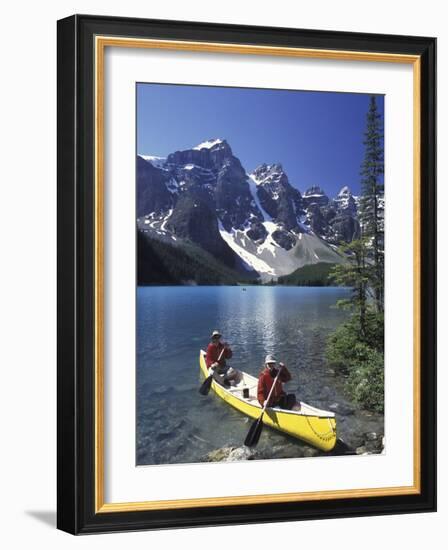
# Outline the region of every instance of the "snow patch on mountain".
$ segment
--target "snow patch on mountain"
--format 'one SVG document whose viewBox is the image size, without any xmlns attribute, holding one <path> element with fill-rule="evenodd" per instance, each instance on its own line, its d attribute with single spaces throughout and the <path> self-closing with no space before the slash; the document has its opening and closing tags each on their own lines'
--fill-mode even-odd
<svg viewBox="0 0 448 550">
<path fill-rule="evenodd" d="M 262 223 L 268 233 L 268 234 L 263 243 L 257 247 L 257 253 L 260 254 L 264 251 L 269 251 L 274 258 L 277 252 L 280 247 L 273 239 L 272 234 L 277 230 L 281 229 L 278 225 L 271 221 L 266 221 Z"/>
<path fill-rule="evenodd" d="M 257 191 L 257 180 L 255 176 L 251 174 L 248 174 L 248 182 L 250 190 L 251 193 L 256 205 L 262 214 L 264 220 L 268 221 L 272 221 L 272 219 L 269 215 L 263 208 L 259 199 Z"/>
<path fill-rule="evenodd" d="M 297 235 L 298 239 L 293 247 L 289 250 L 284 249 L 273 240 L 272 233 L 280 228 L 274 222 L 264 222 L 263 224 L 269 233 L 263 244 L 257 245 L 247 236 L 245 231 L 233 229 L 228 233 L 220 223 L 219 227 L 220 235 L 225 241 L 243 261 L 260 274 L 261 280 L 265 282 L 277 277 L 289 274 L 295 270 L 306 265 L 321 262 L 339 263 L 345 260 L 317 236 L 311 233 L 302 233 Z"/>
<path fill-rule="evenodd" d="M 220 144 L 224 141 L 221 139 L 215 139 L 211 140 L 208 140 L 197 145 L 198 146 L 193 147 L 194 150 L 209 149 L 210 149 L 216 145 Z"/>
<path fill-rule="evenodd" d="M 231 232 L 227 232 L 219 221 L 219 231 L 223 239 L 243 261 L 246 265 L 246 268 L 255 270 L 262 275 L 268 275 L 275 276 L 275 271 L 270 265 L 257 255 L 257 252 L 252 252 L 247 248 L 247 244 L 252 242 L 245 234 L 243 231 L 232 229 Z"/>
<path fill-rule="evenodd" d="M 146 161 L 151 163 L 154 167 L 162 169 L 164 169 L 166 160 L 166 157 L 155 156 L 147 155 L 139 155 L 140 157 Z"/>
<path fill-rule="evenodd" d="M 177 180 L 173 177 L 171 177 L 169 181 L 166 183 L 166 187 L 169 192 L 173 194 L 178 194 L 179 192 L 179 184 Z"/>
<path fill-rule="evenodd" d="M 166 224 L 168 220 L 172 214 L 173 213 L 173 209 L 170 209 L 168 212 L 168 213 L 164 218 L 162 223 L 160 227 L 160 228 L 164 233 L 166 230 Z"/>
<path fill-rule="evenodd" d="M 338 195 L 339 197 L 351 195 L 351 191 L 349 187 L 347 186 L 343 186 L 339 192 Z"/>
</svg>

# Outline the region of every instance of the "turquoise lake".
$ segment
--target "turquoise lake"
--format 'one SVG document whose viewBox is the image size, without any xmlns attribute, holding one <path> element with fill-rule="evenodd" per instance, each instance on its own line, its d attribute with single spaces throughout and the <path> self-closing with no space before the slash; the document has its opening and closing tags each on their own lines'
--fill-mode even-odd
<svg viewBox="0 0 448 550">
<path fill-rule="evenodd" d="M 180 286 L 176 287 L 138 287 L 137 292 L 137 436 L 136 463 L 140 465 L 197 462 L 202 461 L 207 453 L 223 446 L 241 446 L 250 424 L 247 418 L 224 403 L 212 392 L 206 397 L 200 395 L 199 351 L 206 348 L 212 329 L 219 329 L 233 350 L 232 366 L 258 376 L 266 354 L 271 353 L 286 364 L 293 376 L 286 389 L 295 393 L 299 399 L 322 408 L 335 404 L 349 410 L 350 414 L 338 420 L 338 433 L 357 429 L 360 421 L 347 401 L 340 383 L 336 381 L 324 358 L 325 343 L 329 334 L 348 317 L 348 313 L 334 307 L 337 300 L 349 297 L 350 289 L 331 287 L 300 287 L 266 286 L 231 287 Z M 257 449 L 267 457 L 301 456 L 300 449 L 304 444 L 266 428 Z"/>
</svg>

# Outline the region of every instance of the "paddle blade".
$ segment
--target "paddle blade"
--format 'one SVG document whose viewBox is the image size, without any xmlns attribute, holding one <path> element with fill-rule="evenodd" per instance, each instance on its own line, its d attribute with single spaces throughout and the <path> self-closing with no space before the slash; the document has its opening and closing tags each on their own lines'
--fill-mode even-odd
<svg viewBox="0 0 448 550">
<path fill-rule="evenodd" d="M 206 378 L 206 379 L 203 383 L 199 389 L 199 393 L 204 396 L 208 395 L 209 392 L 212 384 L 213 378 L 213 376 L 210 376 Z"/>
<path fill-rule="evenodd" d="M 263 428 L 263 424 L 262 419 L 263 413 L 257 420 L 253 422 L 245 439 L 244 445 L 248 447 L 253 447 L 257 445 Z"/>
</svg>

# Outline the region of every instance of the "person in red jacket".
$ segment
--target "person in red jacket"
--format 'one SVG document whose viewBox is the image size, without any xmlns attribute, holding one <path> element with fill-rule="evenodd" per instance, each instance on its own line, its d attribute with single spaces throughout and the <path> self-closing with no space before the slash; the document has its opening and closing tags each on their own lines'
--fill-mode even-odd
<svg viewBox="0 0 448 550">
<path fill-rule="evenodd" d="M 206 355 L 206 364 L 213 377 L 217 382 L 226 387 L 236 383 L 238 379 L 238 371 L 227 365 L 226 360 L 232 358 L 232 351 L 229 345 L 221 340 L 222 336 L 219 331 L 214 330 L 211 336 L 211 340 L 207 348 Z"/>
<path fill-rule="evenodd" d="M 291 381 L 291 374 L 283 363 L 280 362 L 277 368 L 277 360 L 271 355 L 267 355 L 265 359 L 265 369 L 260 373 L 258 381 L 257 394 L 258 400 L 261 406 L 264 406 L 278 373 L 280 372 L 268 404 L 269 407 L 278 407 L 284 409 L 300 410 L 300 405 L 297 401 L 295 395 L 291 393 L 287 394 L 283 388 L 283 383 Z"/>
</svg>

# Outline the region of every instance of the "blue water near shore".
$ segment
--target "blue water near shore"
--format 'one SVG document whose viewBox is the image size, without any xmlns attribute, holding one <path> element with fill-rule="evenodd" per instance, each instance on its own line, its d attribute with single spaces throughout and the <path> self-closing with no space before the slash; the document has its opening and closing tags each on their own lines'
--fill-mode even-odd
<svg viewBox="0 0 448 550">
<path fill-rule="evenodd" d="M 175 287 L 139 287 L 137 291 L 137 436 L 136 461 L 138 465 L 195 462 L 201 461 L 208 452 L 227 445 L 241 446 L 249 426 L 247 418 L 224 403 L 211 392 L 206 398 L 197 393 L 201 382 L 199 374 L 199 349 L 206 348 L 212 329 L 219 329 L 233 349 L 232 366 L 258 376 L 266 353 L 273 353 L 289 367 L 293 377 L 287 388 L 304 401 L 325 408 L 334 402 L 347 404 L 340 388 L 332 380 L 330 371 L 324 360 L 325 341 L 330 333 L 347 318 L 347 313 L 334 307 L 337 300 L 349 297 L 350 289 L 327 287 L 248 286 L 245 291 L 240 287 L 179 286 Z M 301 443 L 271 430 L 264 430 L 259 446 L 260 452 L 274 456 L 293 456 L 296 448 L 298 457 Z"/>
</svg>

